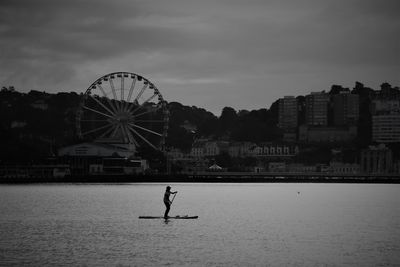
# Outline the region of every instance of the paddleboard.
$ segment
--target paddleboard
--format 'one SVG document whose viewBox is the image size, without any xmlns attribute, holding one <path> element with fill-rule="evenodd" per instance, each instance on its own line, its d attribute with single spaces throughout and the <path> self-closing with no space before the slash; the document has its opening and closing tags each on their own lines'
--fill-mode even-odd
<svg viewBox="0 0 400 267">
<path fill-rule="evenodd" d="M 199 217 L 197 216 L 187 216 L 189 215 L 183 216 L 181 216 L 177 215 L 179 216 L 168 217 L 168 219 L 196 219 Z M 162 216 L 139 216 L 139 219 L 166 219 Z"/>
</svg>

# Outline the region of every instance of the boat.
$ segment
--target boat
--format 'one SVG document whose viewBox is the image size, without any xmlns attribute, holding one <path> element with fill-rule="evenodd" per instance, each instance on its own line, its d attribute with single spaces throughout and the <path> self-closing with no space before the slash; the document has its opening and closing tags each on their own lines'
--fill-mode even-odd
<svg viewBox="0 0 400 267">
<path fill-rule="evenodd" d="M 198 219 L 198 216 L 187 216 L 189 215 L 181 216 L 177 215 L 177 216 L 168 217 L 167 219 Z M 165 219 L 164 216 L 139 216 L 139 219 Z"/>
</svg>

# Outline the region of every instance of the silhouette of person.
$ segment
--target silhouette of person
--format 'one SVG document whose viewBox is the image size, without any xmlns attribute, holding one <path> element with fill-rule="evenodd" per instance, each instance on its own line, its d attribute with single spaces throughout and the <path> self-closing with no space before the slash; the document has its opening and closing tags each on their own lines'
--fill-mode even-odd
<svg viewBox="0 0 400 267">
<path fill-rule="evenodd" d="M 173 202 L 169 200 L 170 195 L 172 194 L 176 194 L 177 192 L 178 191 L 173 192 L 169 191 L 171 190 L 171 187 L 169 186 L 167 186 L 166 189 L 164 196 L 164 200 L 163 200 L 166 207 L 165 213 L 164 214 L 164 218 L 166 219 L 168 218 L 168 214 L 170 210 L 170 207 L 172 203 Z"/>
</svg>

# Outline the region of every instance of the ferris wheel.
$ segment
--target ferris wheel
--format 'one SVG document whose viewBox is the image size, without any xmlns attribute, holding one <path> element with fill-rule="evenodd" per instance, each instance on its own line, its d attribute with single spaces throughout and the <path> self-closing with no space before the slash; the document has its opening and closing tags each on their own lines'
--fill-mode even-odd
<svg viewBox="0 0 400 267">
<path fill-rule="evenodd" d="M 142 146 L 149 146 L 157 150 L 163 151 L 168 128 L 169 114 L 166 103 L 157 87 L 147 79 L 137 74 L 128 72 L 116 72 L 102 76 L 92 83 L 86 91 L 82 99 L 77 115 L 76 125 L 77 129 L 78 137 L 84 140 L 107 143 L 132 145 L 136 148 Z"/>
</svg>

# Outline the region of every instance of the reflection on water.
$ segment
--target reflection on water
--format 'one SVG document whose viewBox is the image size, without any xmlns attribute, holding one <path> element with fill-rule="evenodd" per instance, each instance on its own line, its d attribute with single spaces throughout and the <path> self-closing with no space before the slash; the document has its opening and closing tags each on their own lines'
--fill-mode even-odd
<svg viewBox="0 0 400 267">
<path fill-rule="evenodd" d="M 86 265 L 91 266 L 155 266 L 159 265 L 274 266 L 392 266 L 400 264 L 400 185 L 336 184 L 172 184 L 173 190 L 180 191 L 171 208 L 170 215 L 199 215 L 198 220 L 139 220 L 138 215 L 161 216 L 164 211 L 163 196 L 165 184 L 130 184 L 126 185 L 38 185 L 0 186 L 0 266 Z"/>
</svg>

